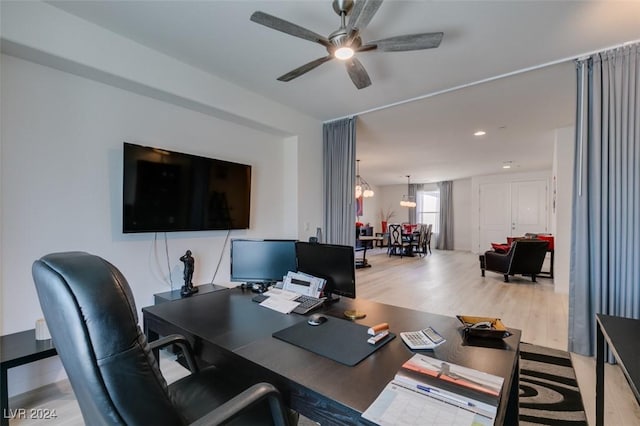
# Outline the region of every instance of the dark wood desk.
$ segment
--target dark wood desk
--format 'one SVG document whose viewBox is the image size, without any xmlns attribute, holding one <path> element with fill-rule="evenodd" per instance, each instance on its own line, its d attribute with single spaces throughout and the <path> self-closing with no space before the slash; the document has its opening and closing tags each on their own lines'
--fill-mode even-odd
<svg viewBox="0 0 640 426">
<path fill-rule="evenodd" d="M 640 394 L 639 390 L 640 384 L 640 341 L 638 337 L 640 333 L 640 320 L 597 314 L 596 313 L 597 328 L 596 373 L 596 426 L 602 426 L 604 422 L 604 365 L 607 354 L 606 350 L 608 345 L 619 364 L 638 402 L 640 403 Z"/>
<path fill-rule="evenodd" d="M 157 304 L 180 299 L 185 298 L 185 297 L 181 295 L 181 290 L 179 287 L 178 289 L 161 293 L 154 294 L 154 304 Z M 217 285 L 211 284 L 205 284 L 196 286 L 198 292 L 186 297 L 192 297 L 216 291 L 225 289 L 225 287 Z"/>
<path fill-rule="evenodd" d="M 0 336 L 0 407 L 1 411 L 0 426 L 8 426 L 10 416 L 8 398 L 8 369 L 50 357 L 56 356 L 57 352 L 53 344 L 51 339 L 43 340 L 35 340 L 35 329 L 32 329 L 3 336 Z"/>
<path fill-rule="evenodd" d="M 232 375 L 245 374 L 258 381 L 265 380 L 273 383 L 280 389 L 287 404 L 305 416 L 322 424 L 370 424 L 360 416 L 393 377 L 402 364 L 414 354 L 398 337 L 355 366 L 349 367 L 271 337 L 272 333 L 300 322 L 308 317 L 293 314 L 284 315 L 262 307 L 251 301 L 252 294 L 235 288 L 145 308 L 143 312 L 145 332 L 150 340 L 172 333 L 184 334 L 192 343 L 201 362 L 215 363 Z M 419 329 L 431 324 L 448 341 L 431 352 L 437 358 L 500 376 L 506 379 L 495 424 L 518 424 L 519 349 L 520 330 L 511 330 L 514 335 L 504 340 L 471 342 L 464 339 L 459 322 L 454 318 L 401 308 L 368 301 L 342 298 L 339 302 L 324 309 L 325 314 L 341 318 L 345 309 L 357 309 L 368 315 L 357 323 L 369 326 L 382 322 L 388 322 L 393 332 Z"/>
</svg>

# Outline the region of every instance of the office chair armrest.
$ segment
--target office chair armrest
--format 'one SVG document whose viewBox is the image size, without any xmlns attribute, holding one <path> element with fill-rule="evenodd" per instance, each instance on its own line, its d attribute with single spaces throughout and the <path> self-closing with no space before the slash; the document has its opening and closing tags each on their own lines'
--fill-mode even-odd
<svg viewBox="0 0 640 426">
<path fill-rule="evenodd" d="M 195 360 L 190 342 L 182 335 L 174 334 L 159 338 L 159 339 L 149 343 L 149 345 L 152 350 L 161 349 L 174 344 L 180 347 L 182 353 L 187 363 L 189 370 L 193 373 L 198 372 L 199 368 Z"/>
<path fill-rule="evenodd" d="M 252 386 L 216 408 L 192 424 L 193 426 L 218 425 L 228 421 L 235 416 L 239 414 L 245 409 L 267 398 L 272 415 L 273 424 L 277 426 L 289 426 L 289 421 L 279 391 L 272 385 L 268 383 L 259 383 Z"/>
<path fill-rule="evenodd" d="M 511 260 L 511 252 L 507 253 L 500 253 L 489 251 L 485 253 L 485 267 L 487 270 L 498 271 L 503 273 L 507 273 L 509 269 L 509 265 Z"/>
</svg>

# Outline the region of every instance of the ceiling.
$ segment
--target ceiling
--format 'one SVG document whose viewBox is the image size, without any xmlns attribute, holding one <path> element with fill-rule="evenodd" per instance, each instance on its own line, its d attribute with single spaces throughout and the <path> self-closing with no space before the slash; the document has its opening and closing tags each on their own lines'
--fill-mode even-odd
<svg viewBox="0 0 640 426">
<path fill-rule="evenodd" d="M 358 114 L 357 151 L 362 176 L 376 185 L 406 183 L 406 174 L 412 175 L 411 182 L 430 182 L 503 172 L 502 164 L 510 161 L 516 171 L 551 169 L 554 130 L 574 123 L 575 73 L 572 59 L 640 39 L 640 1 L 454 1 L 385 1 L 361 35 L 365 42 L 403 34 L 442 31 L 445 35 L 439 48 L 412 52 L 362 52 L 357 55 L 371 77 L 372 85 L 358 91 L 350 80 L 343 64 L 334 59 L 286 84 L 275 78 L 327 53 L 323 46 L 258 25 L 248 19 L 256 9 L 327 36 L 340 26 L 329 0 L 265 1 L 51 1 L 54 6 L 283 104 L 324 121 Z M 472 136 L 480 128 L 488 133 L 481 138 Z"/>
</svg>

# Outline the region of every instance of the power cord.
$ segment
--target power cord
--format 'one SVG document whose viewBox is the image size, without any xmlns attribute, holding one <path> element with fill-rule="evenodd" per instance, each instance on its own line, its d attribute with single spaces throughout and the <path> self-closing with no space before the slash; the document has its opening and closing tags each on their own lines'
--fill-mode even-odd
<svg viewBox="0 0 640 426">
<path fill-rule="evenodd" d="M 215 277 L 216 277 L 223 257 L 224 255 L 227 244 L 231 231 L 229 228 L 227 231 L 227 235 L 226 235 L 222 250 L 221 251 L 217 265 L 212 278 L 210 284 L 214 284 Z"/>
<path fill-rule="evenodd" d="M 170 287 L 173 292 L 173 284 L 172 280 L 170 264 L 168 248 L 167 234 L 164 232 L 165 251 L 167 264 L 168 270 L 168 274 L 170 283 Z M 157 237 L 157 232 L 156 235 Z"/>
</svg>

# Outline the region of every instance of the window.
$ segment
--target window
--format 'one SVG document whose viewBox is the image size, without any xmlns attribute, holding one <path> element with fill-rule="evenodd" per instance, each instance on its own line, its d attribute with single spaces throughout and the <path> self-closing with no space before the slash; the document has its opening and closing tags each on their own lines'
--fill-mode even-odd
<svg viewBox="0 0 640 426">
<path fill-rule="evenodd" d="M 432 232 L 437 234 L 439 230 L 440 200 L 439 190 L 431 190 L 427 191 L 418 191 L 417 196 L 416 219 L 418 223 L 427 224 L 433 224 Z"/>
</svg>

